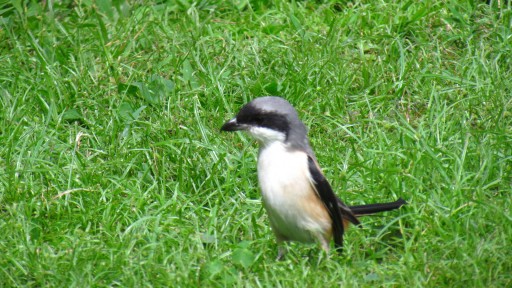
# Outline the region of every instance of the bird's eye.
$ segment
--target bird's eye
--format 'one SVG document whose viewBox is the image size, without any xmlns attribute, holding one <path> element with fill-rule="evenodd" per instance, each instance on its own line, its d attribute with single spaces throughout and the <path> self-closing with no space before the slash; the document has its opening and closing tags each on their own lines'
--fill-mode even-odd
<svg viewBox="0 0 512 288">
<path fill-rule="evenodd" d="M 255 120 L 253 121 L 257 124 L 262 124 L 264 120 L 264 117 L 261 115 L 255 115 L 253 120 Z"/>
</svg>

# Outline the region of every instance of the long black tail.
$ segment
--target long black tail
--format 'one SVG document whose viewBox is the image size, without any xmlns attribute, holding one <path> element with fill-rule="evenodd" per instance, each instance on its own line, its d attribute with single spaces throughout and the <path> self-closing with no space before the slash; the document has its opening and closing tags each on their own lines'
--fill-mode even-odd
<svg viewBox="0 0 512 288">
<path fill-rule="evenodd" d="M 349 206 L 350 210 L 352 211 L 354 215 L 359 216 L 372 214 L 387 211 L 394 210 L 399 208 L 402 206 L 407 204 L 407 203 L 404 199 L 400 198 L 394 202 L 382 203 L 371 204 L 363 205 Z"/>
</svg>

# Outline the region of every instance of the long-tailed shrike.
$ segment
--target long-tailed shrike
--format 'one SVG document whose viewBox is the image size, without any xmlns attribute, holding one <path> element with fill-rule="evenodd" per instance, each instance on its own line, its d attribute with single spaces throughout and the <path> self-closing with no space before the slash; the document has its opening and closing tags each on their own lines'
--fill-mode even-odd
<svg viewBox="0 0 512 288">
<path fill-rule="evenodd" d="M 341 251 L 343 244 L 343 234 L 349 223 L 360 225 L 358 216 L 397 209 L 407 203 L 401 198 L 394 202 L 354 206 L 348 207 L 335 195 L 329 183 L 322 172 L 312 149 L 309 144 L 306 127 L 300 120 L 296 111 L 289 102 L 279 97 L 262 97 L 255 99 L 243 106 L 236 116 L 222 126 L 221 131 L 245 131 L 258 141 L 260 146 L 257 167 L 259 183 L 264 206 L 267 212 L 271 227 L 277 239 L 278 247 L 278 259 L 282 258 L 286 251 L 285 247 L 282 242 L 291 241 L 296 241 L 308 243 L 318 241 L 323 249 L 328 253 L 330 239 L 334 238 L 335 247 Z"/>
</svg>

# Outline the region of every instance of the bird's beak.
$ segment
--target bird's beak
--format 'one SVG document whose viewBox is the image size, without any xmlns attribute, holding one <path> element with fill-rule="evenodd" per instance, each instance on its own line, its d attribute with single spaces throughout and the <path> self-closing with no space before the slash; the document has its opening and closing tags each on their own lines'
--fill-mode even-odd
<svg viewBox="0 0 512 288">
<path fill-rule="evenodd" d="M 246 128 L 246 125 L 241 124 L 237 123 L 237 119 L 235 118 L 234 118 L 224 123 L 220 130 L 223 131 L 227 131 L 227 132 L 243 130 Z"/>
</svg>

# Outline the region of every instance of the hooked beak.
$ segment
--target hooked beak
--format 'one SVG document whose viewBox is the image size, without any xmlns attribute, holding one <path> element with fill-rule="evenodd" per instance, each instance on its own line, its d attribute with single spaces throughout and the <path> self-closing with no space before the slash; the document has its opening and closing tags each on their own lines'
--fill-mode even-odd
<svg viewBox="0 0 512 288">
<path fill-rule="evenodd" d="M 220 130 L 229 132 L 242 130 L 246 129 L 246 125 L 241 124 L 237 123 L 237 121 L 236 117 L 232 119 L 223 124 L 223 125 Z"/>
</svg>

